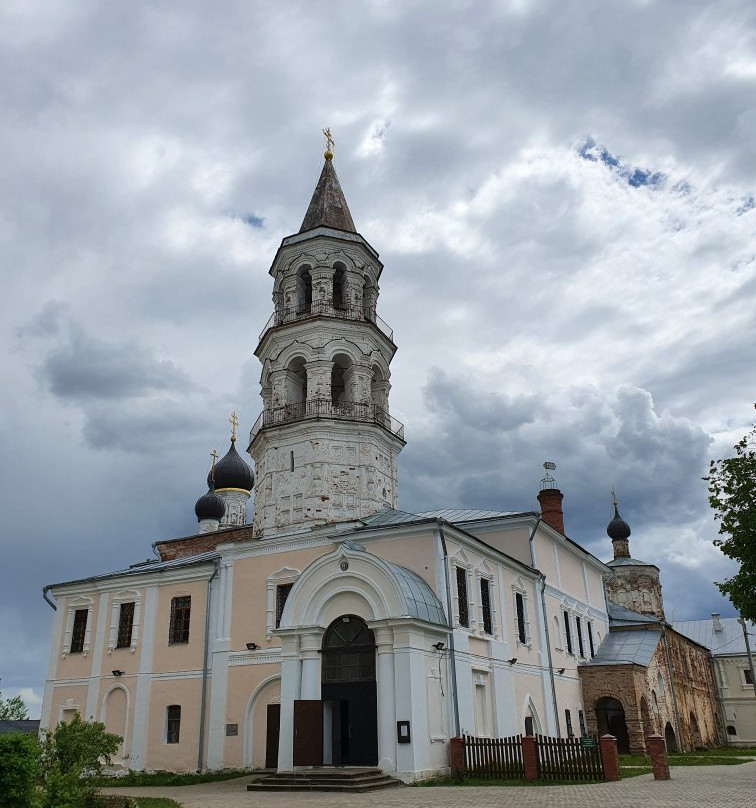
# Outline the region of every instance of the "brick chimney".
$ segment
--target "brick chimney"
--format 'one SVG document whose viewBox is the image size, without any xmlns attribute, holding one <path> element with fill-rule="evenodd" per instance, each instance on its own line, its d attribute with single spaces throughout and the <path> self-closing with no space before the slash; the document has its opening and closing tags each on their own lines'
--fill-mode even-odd
<svg viewBox="0 0 756 808">
<path fill-rule="evenodd" d="M 546 473 L 541 480 L 541 487 L 537 496 L 541 509 L 542 518 L 545 523 L 564 535 L 565 533 L 562 505 L 563 495 L 557 487 L 555 479 L 549 474 L 549 470 L 557 468 L 555 464 L 550 462 L 543 463 Z"/>
</svg>

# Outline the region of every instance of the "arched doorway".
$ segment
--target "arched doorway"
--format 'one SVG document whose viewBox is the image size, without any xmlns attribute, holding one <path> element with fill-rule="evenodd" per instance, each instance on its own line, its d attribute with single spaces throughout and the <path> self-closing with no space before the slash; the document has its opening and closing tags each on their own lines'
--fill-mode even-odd
<svg viewBox="0 0 756 808">
<path fill-rule="evenodd" d="M 354 615 L 343 615 L 330 624 L 323 637 L 322 656 L 321 696 L 323 704 L 323 733 L 324 739 L 323 762 L 327 764 L 376 766 L 378 759 L 377 730 L 377 699 L 375 665 L 375 639 L 372 631 L 363 619 Z"/>
<path fill-rule="evenodd" d="M 692 711 L 689 717 L 689 723 L 692 742 L 694 749 L 700 749 L 704 748 L 702 737 L 696 717 Z"/>
<path fill-rule="evenodd" d="M 629 739 L 624 709 L 620 701 L 611 697 L 605 697 L 597 700 L 595 707 L 599 737 L 608 734 L 613 735 L 617 740 L 618 751 L 625 754 L 629 753 Z"/>
<path fill-rule="evenodd" d="M 640 704 L 640 712 L 643 729 L 644 741 L 650 735 L 655 732 L 648 705 L 645 697 L 641 697 Z"/>
<path fill-rule="evenodd" d="M 665 729 L 665 738 L 667 750 L 670 753 L 679 751 L 678 750 L 675 733 L 673 728 L 670 722 L 666 722 Z"/>
</svg>

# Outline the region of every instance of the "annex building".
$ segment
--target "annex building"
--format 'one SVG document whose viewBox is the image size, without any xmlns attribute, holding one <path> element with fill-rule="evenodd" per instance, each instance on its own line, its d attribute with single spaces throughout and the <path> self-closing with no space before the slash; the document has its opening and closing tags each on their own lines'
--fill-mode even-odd
<svg viewBox="0 0 756 808">
<path fill-rule="evenodd" d="M 267 766 L 283 771 L 307 765 L 371 765 L 409 781 L 448 771 L 451 735 L 505 736 L 529 731 L 563 736 L 585 732 L 588 705 L 584 705 L 578 664 L 595 656 L 610 630 L 603 583 L 612 570 L 565 535 L 560 494 L 548 473 L 540 485 L 540 510 L 524 512 L 445 510 L 415 514 L 398 509 L 397 466 L 406 436 L 390 410 L 390 365 L 396 349 L 393 333 L 377 314 L 382 266 L 377 252 L 355 228 L 329 152 L 299 232 L 284 239 L 271 264 L 273 311 L 255 352 L 261 364 L 262 411 L 246 447 L 255 469 L 240 455 L 234 418 L 229 452 L 210 469 L 207 492 L 196 502 L 197 534 L 155 542 L 156 560 L 114 572 L 45 588 L 56 607 L 42 717 L 43 728 L 78 713 L 125 737 L 117 760 L 125 769 L 178 771 Z"/>
</svg>

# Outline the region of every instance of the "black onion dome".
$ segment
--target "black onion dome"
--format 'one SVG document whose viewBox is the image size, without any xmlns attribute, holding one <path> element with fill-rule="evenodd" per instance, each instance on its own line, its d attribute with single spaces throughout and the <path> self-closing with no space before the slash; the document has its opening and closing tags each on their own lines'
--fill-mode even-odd
<svg viewBox="0 0 756 808">
<path fill-rule="evenodd" d="M 215 465 L 214 471 L 209 472 L 207 480 L 210 488 L 214 480 L 214 488 L 218 490 L 234 488 L 252 492 L 254 484 L 254 475 L 252 469 L 241 457 L 236 450 L 233 438 L 228 453 Z"/>
<path fill-rule="evenodd" d="M 226 507 L 225 502 L 221 496 L 216 493 L 211 486 L 207 493 L 200 497 L 195 504 L 195 511 L 198 521 L 205 519 L 215 519 L 220 521 L 225 513 Z"/>
<path fill-rule="evenodd" d="M 617 506 L 615 504 L 615 515 L 607 527 L 607 535 L 613 540 L 627 540 L 631 534 L 630 526 L 620 517 Z"/>
</svg>

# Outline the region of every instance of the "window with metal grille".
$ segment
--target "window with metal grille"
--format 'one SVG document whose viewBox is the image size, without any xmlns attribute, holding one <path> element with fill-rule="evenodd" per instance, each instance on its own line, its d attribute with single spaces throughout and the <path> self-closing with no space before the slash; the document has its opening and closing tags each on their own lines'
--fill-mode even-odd
<svg viewBox="0 0 756 808">
<path fill-rule="evenodd" d="M 325 633 L 323 645 L 322 681 L 326 683 L 375 681 L 375 639 L 372 631 L 360 617 L 346 615 L 334 622 Z"/>
<path fill-rule="evenodd" d="M 277 629 L 280 625 L 281 618 L 288 597 L 294 583 L 288 583 L 286 584 L 279 584 L 276 588 L 276 614 L 275 625 Z"/>
<path fill-rule="evenodd" d="M 116 648 L 127 648 L 131 646 L 133 626 L 135 602 L 126 602 L 120 604 L 119 622 Z"/>
<path fill-rule="evenodd" d="M 517 632 L 519 642 L 526 645 L 527 639 L 527 628 L 526 623 L 524 598 L 521 593 L 515 593 L 516 620 Z"/>
<path fill-rule="evenodd" d="M 491 585 L 488 579 L 481 578 L 480 583 L 481 605 L 483 627 L 483 631 L 488 634 L 493 634 L 491 605 L 490 590 Z"/>
<path fill-rule="evenodd" d="M 582 710 L 578 710 L 578 714 L 580 731 L 582 736 L 584 736 L 587 734 L 584 713 Z"/>
<path fill-rule="evenodd" d="M 572 725 L 571 711 L 569 709 L 565 709 L 565 717 L 567 736 L 570 738 L 574 737 L 574 733 Z"/>
<path fill-rule="evenodd" d="M 189 643 L 190 612 L 191 610 L 191 596 L 181 596 L 179 597 L 174 597 L 171 602 L 171 612 L 169 632 L 169 643 L 174 644 Z"/>
<path fill-rule="evenodd" d="M 181 705 L 171 705 L 167 707 L 166 716 L 166 743 L 173 744 L 178 744 L 180 739 L 181 709 Z"/>
<path fill-rule="evenodd" d="M 578 648 L 580 657 L 584 657 L 584 649 L 582 631 L 581 621 L 579 617 L 576 617 L 576 634 L 578 642 Z"/>
<path fill-rule="evenodd" d="M 592 624 L 590 621 L 587 621 L 587 630 L 588 634 L 589 646 L 591 658 L 595 657 L 595 650 L 593 633 Z"/>
<path fill-rule="evenodd" d="M 463 627 L 469 627 L 469 614 L 468 603 L 467 580 L 467 571 L 461 567 L 456 567 L 457 590 L 458 604 L 458 615 L 459 625 Z"/>
<path fill-rule="evenodd" d="M 70 653 L 78 653 L 83 652 L 88 616 L 88 609 L 76 609 L 74 615 L 74 619 L 71 638 Z"/>
<path fill-rule="evenodd" d="M 563 611 L 563 619 L 564 623 L 565 637 L 567 652 L 571 654 L 573 653 L 572 640 L 570 622 L 570 616 L 568 611 Z"/>
</svg>

